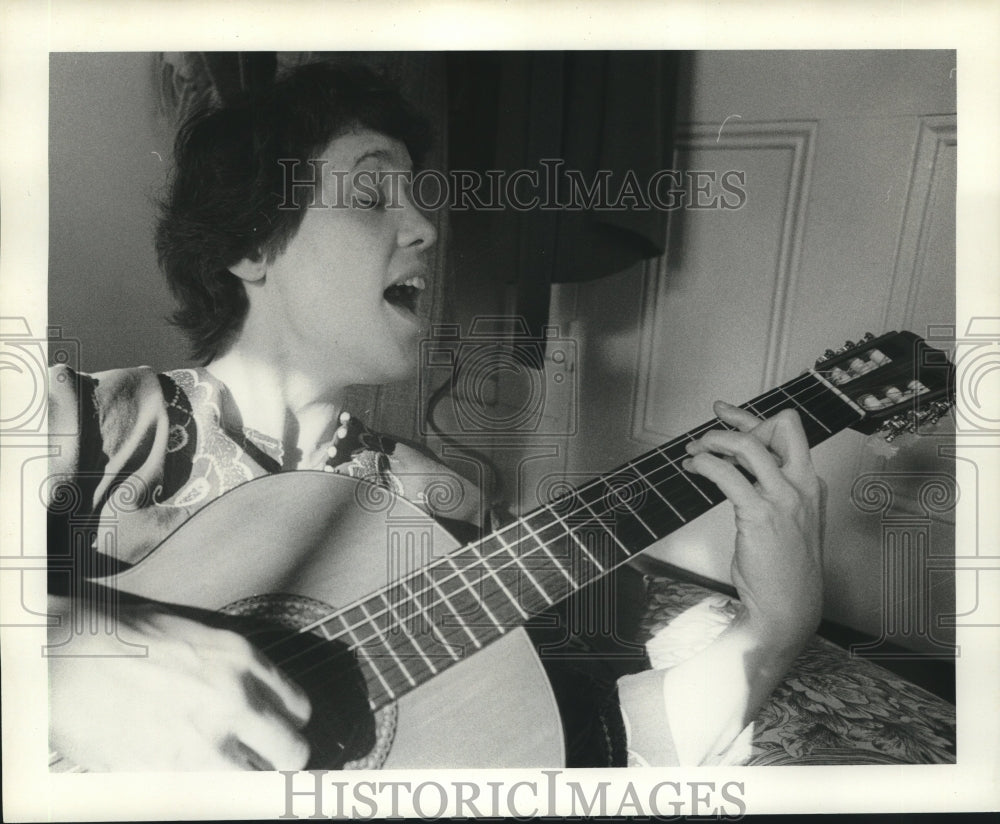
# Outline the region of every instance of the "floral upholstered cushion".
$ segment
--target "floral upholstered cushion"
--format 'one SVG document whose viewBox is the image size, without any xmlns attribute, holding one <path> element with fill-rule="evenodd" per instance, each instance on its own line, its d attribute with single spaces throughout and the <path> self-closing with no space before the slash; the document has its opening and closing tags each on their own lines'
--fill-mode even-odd
<svg viewBox="0 0 1000 824">
<path fill-rule="evenodd" d="M 918 764 L 955 762 L 955 706 L 870 661 L 850 655 L 846 650 L 823 638 L 815 636 L 755 718 L 748 746 L 744 745 L 740 762 L 749 765 L 824 764 Z M 641 624 L 642 641 L 652 639 L 677 617 L 708 599 L 719 600 L 718 594 L 699 586 L 667 578 L 649 577 L 647 606 Z"/>
</svg>

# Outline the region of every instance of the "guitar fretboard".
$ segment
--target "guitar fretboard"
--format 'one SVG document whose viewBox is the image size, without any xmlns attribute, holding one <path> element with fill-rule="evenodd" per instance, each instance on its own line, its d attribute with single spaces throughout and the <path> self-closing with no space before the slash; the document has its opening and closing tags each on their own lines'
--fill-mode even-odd
<svg viewBox="0 0 1000 824">
<path fill-rule="evenodd" d="M 719 504 L 725 497 L 712 482 L 682 470 L 686 444 L 711 428 L 730 428 L 715 419 L 526 514 L 513 523 L 399 578 L 391 585 L 330 616 L 318 629 L 330 639 L 341 639 L 355 652 L 366 678 L 371 706 L 377 708 L 398 698 L 530 618 L 612 571 L 642 550 Z M 761 419 L 790 408 L 798 410 L 811 448 L 859 419 L 860 414 L 813 374 L 806 374 L 742 405 Z M 418 557 L 422 548 L 412 547 Z"/>
</svg>

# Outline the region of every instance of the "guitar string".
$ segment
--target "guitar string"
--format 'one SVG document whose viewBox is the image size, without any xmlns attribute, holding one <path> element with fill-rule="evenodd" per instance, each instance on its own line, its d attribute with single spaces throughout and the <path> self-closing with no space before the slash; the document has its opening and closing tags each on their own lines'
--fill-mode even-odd
<svg viewBox="0 0 1000 824">
<path fill-rule="evenodd" d="M 444 599 L 424 604 L 421 603 L 415 599 L 413 591 L 407 587 L 410 594 L 401 601 L 398 601 L 394 604 L 386 595 L 395 587 L 399 587 L 399 582 L 394 582 L 393 584 L 375 593 L 360 603 L 370 603 L 380 597 L 387 606 L 387 609 L 382 609 L 380 614 L 372 615 L 366 611 L 369 616 L 369 619 L 353 626 L 348 626 L 344 631 L 332 636 L 328 636 L 324 628 L 324 634 L 333 639 L 341 637 L 345 634 L 351 634 L 355 639 L 358 646 L 363 646 L 371 641 L 381 641 L 396 659 L 398 665 L 401 663 L 397 654 L 387 642 L 385 631 L 379 628 L 377 621 L 369 620 L 372 618 L 383 617 L 387 617 L 390 611 L 395 613 L 398 619 L 398 612 L 397 607 L 401 606 L 407 601 L 415 601 L 419 610 L 425 614 L 427 609 L 439 605 L 443 603 L 447 605 L 450 611 L 457 616 L 457 613 L 446 595 Z M 728 429 L 729 427 L 720 421 L 716 420 L 707 423 L 687 434 L 655 450 L 652 450 L 634 461 L 629 463 L 615 471 L 599 478 L 579 490 L 575 490 L 577 493 L 586 488 L 614 477 L 629 467 L 635 468 L 643 461 L 653 457 L 653 452 L 663 453 L 667 449 L 678 444 L 685 438 L 693 437 L 693 433 L 703 431 L 707 428 L 716 428 L 716 424 Z M 780 393 L 784 393 L 787 397 L 777 405 L 771 407 L 763 412 L 757 411 L 756 414 L 761 417 L 766 417 L 775 409 L 784 404 L 789 400 L 801 399 L 806 397 L 806 392 L 799 392 L 792 396 L 784 390 L 796 383 L 800 379 L 796 379 L 789 382 L 773 392 L 764 395 L 745 404 L 744 407 L 759 405 L 770 397 L 772 397 Z M 464 639 L 456 644 L 453 639 L 456 633 L 461 640 L 461 631 L 464 631 L 472 637 L 476 637 L 469 632 L 468 625 L 462 624 L 459 626 L 445 627 L 439 624 L 430 624 L 437 633 L 442 637 L 446 635 L 447 630 L 453 630 L 450 638 L 443 638 L 446 646 L 462 648 L 465 644 Z M 430 660 L 425 650 L 417 644 L 411 633 L 408 632 L 404 626 L 404 631 L 418 653 L 422 657 L 428 662 L 428 673 L 422 673 L 424 681 L 428 675 L 432 675 L 437 673 L 437 669 L 430 664 Z M 512 555 L 511 561 L 507 561 L 502 567 L 497 567 L 494 569 L 498 570 L 511 567 L 519 564 L 521 559 L 535 553 L 540 549 L 545 552 L 545 546 L 540 543 L 538 547 L 532 545 L 532 549 L 518 556 Z M 500 590 L 494 589 L 492 594 L 496 596 L 494 600 L 494 607 L 498 600 L 505 608 L 509 610 L 512 604 L 517 603 Z M 354 630 L 361 627 L 369 624 L 374 628 L 375 634 L 359 641 Z M 607 570 L 602 570 L 600 575 L 593 576 L 595 579 L 601 577 L 606 572 L 624 563 L 636 553 L 630 551 L 621 544 L 621 548 L 626 552 L 626 557 L 620 560 Z M 322 624 L 323 624 L 334 618 L 340 617 L 346 626 L 347 622 L 343 617 L 352 607 L 348 607 L 328 617 L 316 623 L 323 629 Z M 468 589 L 475 600 L 482 607 L 488 611 L 488 601 L 481 598 L 466 584 L 463 583 L 463 588 Z M 523 517 L 520 521 L 525 521 L 530 518 L 538 516 L 547 510 L 550 514 L 554 514 L 549 506 L 544 506 Z M 486 556 L 478 555 L 476 561 L 483 561 L 487 558 L 506 552 L 513 548 L 505 545 L 502 550 L 498 550 L 490 555 Z M 413 579 L 417 575 L 426 575 L 426 570 L 436 565 L 433 565 L 417 570 L 400 580 Z M 381 670 L 371 660 L 369 656 L 365 656 L 368 657 L 373 669 L 375 669 L 380 679 L 388 686 L 388 681 Z M 539 603 L 530 606 L 529 612 L 533 614 L 539 611 L 543 611 L 548 605 Z M 557 515 L 556 520 L 550 522 L 544 526 L 538 528 L 538 532 L 542 532 L 555 526 L 561 521 Z M 573 531 L 565 527 L 563 532 L 556 537 L 561 540 L 565 537 L 573 537 Z M 504 634 L 504 629 L 494 620 L 495 627 L 490 630 L 497 633 L 497 637 Z M 820 390 L 812 395 L 809 399 L 823 395 L 823 386 L 820 382 L 816 388 Z M 415 687 L 418 683 L 408 673 L 408 669 L 404 672 L 401 672 Z M 561 600 L 569 595 L 573 590 L 571 589 L 557 595 L 557 600 Z M 390 686 L 385 700 L 391 700 L 395 697 Z M 424 595 L 431 591 L 435 583 L 432 578 L 432 587 L 423 590 L 418 593 Z M 815 422 L 827 430 L 828 434 L 835 434 L 818 420 L 814 418 Z M 442 661 L 445 668 L 455 661 L 446 661 L 443 656 L 438 660 Z M 652 473 L 639 473 L 649 483 L 648 479 L 652 477 Z M 632 515 L 642 524 L 642 519 L 638 517 L 638 513 L 634 510 L 630 510 Z M 397 685 L 401 692 L 406 692 L 405 684 L 399 682 Z M 483 538 L 479 543 L 484 544 L 494 536 L 490 535 Z M 526 538 L 516 540 L 514 546 L 517 546 L 527 540 Z M 408 653 L 404 653 L 408 660 L 415 661 L 415 657 Z M 601 499 L 603 501 L 609 499 L 610 495 L 602 494 Z M 395 627 L 390 624 L 385 629 L 391 632 Z M 711 502 L 710 506 L 713 506 L 725 498 L 720 498 L 719 501 Z M 398 669 L 390 670 L 390 672 L 400 672 L 402 668 L 401 665 Z M 682 473 L 674 473 L 674 475 L 668 477 L 681 477 Z M 517 522 L 504 529 L 516 527 L 519 525 Z M 458 573 L 447 576 L 451 578 L 457 577 L 461 573 Z M 583 586 L 593 581 L 588 581 L 576 588 L 577 590 Z M 800 378 L 807 379 L 811 375 L 808 373 Z M 830 404 L 835 408 L 842 408 L 837 404 Z M 838 432 L 844 427 L 841 425 L 836 428 Z M 491 642 L 495 638 L 488 638 L 486 643 Z M 488 564 L 482 564 L 489 570 L 490 568 Z M 593 513 L 594 511 L 592 507 L 587 507 Z M 644 509 L 643 512 L 648 513 L 649 509 Z M 488 599 L 491 593 L 487 593 L 487 599 Z M 452 553 L 453 557 L 459 553 Z M 662 511 L 662 506 L 657 505 Z M 301 631 L 308 631 L 306 628 Z M 559 579 L 557 574 L 555 579 Z M 452 593 L 453 598 L 456 593 Z M 523 622 L 518 622 L 518 626 Z M 611 510 L 605 510 L 606 513 Z M 454 655 L 450 656 L 454 659 Z M 468 571 L 468 566 L 465 571 Z"/>
<path fill-rule="evenodd" d="M 716 418 L 683 435 L 630 461 L 613 471 L 600 476 L 567 494 L 568 498 L 578 496 L 629 470 L 637 470 L 642 462 L 655 458 L 662 458 L 664 453 L 684 440 L 689 440 L 712 429 L 724 428 L 732 431 L 731 427 Z M 472 549 L 477 545 L 486 543 L 495 537 L 499 537 L 516 529 L 524 522 L 548 512 L 555 515 L 552 506 L 555 501 L 541 506 L 509 524 L 467 545 L 462 549 Z M 395 587 L 404 581 L 411 581 L 427 569 L 447 563 L 447 558 L 443 557 L 428 565 L 412 572 L 364 598 L 338 611 L 345 612 L 362 601 L 366 602 Z M 667 477 L 657 480 L 657 484 L 683 477 L 689 477 L 690 473 L 674 471 L 674 460 L 667 458 L 666 463 L 658 462 L 655 469 L 649 472 L 638 471 L 638 476 L 645 480 L 652 478 L 657 470 L 668 471 Z M 487 560 L 507 553 L 507 546 L 513 548 L 518 544 L 531 541 L 530 537 L 515 538 L 515 544 L 509 544 L 487 555 L 477 555 L 477 560 Z M 585 508 L 590 509 L 591 515 L 582 522 L 573 523 L 587 523 L 613 511 L 613 506 L 600 512 L 594 512 L 593 508 L 585 505 L 581 510 Z M 555 518 L 534 531 L 542 531 L 559 525 L 559 515 Z M 694 494 L 691 490 L 697 491 L 698 487 L 687 485 L 681 488 L 698 501 L 700 493 Z M 304 627 L 304 631 L 314 628 L 325 620 L 330 620 L 337 616 L 331 615 Z M 779 404 L 757 413 L 758 417 L 765 417 L 778 408 Z M 459 573 L 455 572 L 436 580 L 440 582 L 457 578 Z M 804 397 L 804 392 L 797 395 L 785 398 L 780 401 L 785 404 L 789 399 Z M 496 569 L 503 569 L 511 566 L 516 562 L 512 559 Z M 613 496 L 609 493 L 601 493 L 600 501 L 607 500 Z M 518 557 L 523 557 L 541 550 L 537 547 Z M 761 398 L 747 404 L 759 403 Z M 770 394 L 779 395 L 779 389 Z M 822 395 L 819 393 L 806 399 Z M 691 457 L 685 453 L 682 458 Z M 452 558 L 458 553 L 451 553 Z"/>
<path fill-rule="evenodd" d="M 454 611 L 447 597 L 421 604 L 415 597 L 426 595 L 432 591 L 434 587 L 426 587 L 415 593 L 410 589 L 410 596 L 395 603 L 385 596 L 395 588 L 399 588 L 404 581 L 411 581 L 418 575 L 425 575 L 427 570 L 447 562 L 446 557 L 425 567 L 419 569 L 354 603 L 302 628 L 299 632 L 306 632 L 343 616 L 352 609 L 356 609 L 362 604 L 376 602 L 380 597 L 387 606 L 364 611 L 367 617 L 363 620 L 352 625 L 342 620 L 346 627 L 331 634 L 325 630 L 323 634 L 331 640 L 336 640 L 348 634 L 353 635 L 355 644 L 360 647 L 371 641 L 384 640 L 385 632 L 379 628 L 377 618 L 388 618 L 393 608 L 402 606 L 405 601 L 413 600 L 423 610 L 446 604 Z M 663 453 L 672 446 L 677 446 L 684 438 L 689 438 L 698 433 L 721 426 L 725 428 L 730 428 L 716 419 L 707 423 L 663 446 L 644 455 L 613 472 L 601 477 L 574 491 L 574 495 L 593 488 L 627 469 L 636 469 L 643 461 L 654 457 L 653 453 Z M 801 392 L 791 395 L 782 390 L 797 382 L 793 380 L 780 389 L 764 395 L 759 398 L 749 402 L 745 406 L 758 405 L 775 396 L 785 394 L 778 404 L 756 413 L 760 417 L 765 417 L 782 405 L 793 399 L 801 399 L 806 397 L 806 392 Z M 530 549 L 516 556 L 511 556 L 509 561 L 505 556 L 505 564 L 491 568 L 495 571 L 499 571 L 517 566 L 522 559 L 543 551 L 546 547 L 533 545 Z M 484 562 L 488 559 L 507 553 L 507 546 L 513 549 L 528 541 L 528 538 L 517 538 L 514 542 L 488 555 L 476 554 L 476 562 Z M 495 607 L 499 602 L 507 611 L 515 602 L 499 589 L 494 589 L 492 593 L 487 593 L 487 599 L 491 594 L 495 596 L 493 603 Z M 668 459 L 668 464 L 658 464 L 657 470 L 668 472 L 665 481 L 686 476 L 688 473 L 673 472 L 672 460 Z M 474 543 L 484 544 L 495 536 L 518 527 L 521 523 L 515 522 Z M 594 506 L 585 506 L 593 514 L 578 527 L 590 521 L 598 521 L 600 517 L 612 511 L 614 507 L 595 513 Z M 554 514 L 549 506 L 544 506 L 522 517 L 521 522 L 547 513 Z M 375 630 L 375 634 L 359 639 L 354 630 L 371 625 Z M 467 589 L 480 605 L 488 609 L 489 603 L 478 596 L 468 585 L 463 583 L 462 588 Z M 558 526 L 559 522 L 558 517 L 535 530 L 536 534 Z M 460 577 L 460 570 L 439 579 L 435 579 L 436 583 Z M 639 472 L 640 476 L 649 483 L 656 472 Z M 627 556 L 613 566 L 619 565 L 636 553 L 630 551 L 621 545 Z M 572 531 L 563 530 L 557 538 L 571 537 Z M 504 628 L 494 622 L 493 631 L 503 634 Z M 697 495 L 690 493 L 691 489 L 698 491 L 698 486 L 683 487 L 698 501 Z M 449 629 L 461 630 L 463 627 L 441 627 L 437 627 L 444 635 L 444 630 Z M 540 604 L 532 606 L 532 610 L 543 609 L 548 605 Z M 600 500 L 605 502 L 613 496 L 607 494 L 602 494 Z M 556 600 L 562 600 L 571 590 L 558 595 Z M 806 399 L 822 395 L 822 392 L 818 392 Z M 475 551 L 472 544 L 464 548 Z M 807 374 L 799 379 L 804 380 L 811 376 Z M 419 646 L 415 645 L 416 650 L 423 652 Z M 471 567 L 466 566 L 463 571 L 469 571 Z M 655 483 L 660 484 L 664 481 L 657 479 Z M 451 553 L 452 558 L 459 553 Z M 483 564 L 489 570 L 489 564 Z M 391 630 L 391 625 L 385 628 Z M 711 505 L 717 503 L 712 500 Z M 633 516 L 637 513 L 632 511 Z"/>
<path fill-rule="evenodd" d="M 423 596 L 435 589 L 441 589 L 434 584 L 457 577 L 462 577 L 462 571 L 467 571 L 472 568 L 468 566 L 463 570 L 459 570 L 456 566 L 456 572 L 438 580 L 431 579 L 427 574 L 427 570 L 446 562 L 448 558 L 442 558 L 440 562 L 436 562 L 425 567 L 418 569 L 388 586 L 370 595 L 365 599 L 338 611 L 299 631 L 305 632 L 318 626 L 323 629 L 322 625 L 334 619 L 339 617 L 345 625 L 345 629 L 331 637 L 324 629 L 324 635 L 332 640 L 336 640 L 346 634 L 351 634 L 354 638 L 357 646 L 363 646 L 370 641 L 380 640 L 390 651 L 395 656 L 396 654 L 385 640 L 385 632 L 379 627 L 376 619 L 380 617 L 388 618 L 390 611 L 396 615 L 398 622 L 403 623 L 399 618 L 398 609 L 408 601 L 413 601 L 421 612 L 425 614 L 427 609 L 442 604 L 446 604 L 451 612 L 458 617 L 457 613 L 446 595 L 443 599 L 424 604 L 415 596 Z M 518 538 L 512 545 L 501 542 L 503 548 L 485 556 L 477 553 L 475 561 L 482 562 L 497 555 L 510 554 L 511 559 L 498 567 L 491 567 L 485 563 L 481 564 L 489 571 L 498 571 L 520 565 L 522 559 L 536 553 L 540 550 L 545 553 L 554 561 L 545 544 L 537 538 L 538 534 L 551 528 L 560 526 L 564 529 L 555 537 L 560 540 L 574 537 L 573 530 L 566 527 L 561 518 L 552 510 L 551 505 L 543 505 L 514 523 L 481 539 L 477 544 L 484 544 L 493 537 L 505 531 L 518 527 L 522 522 L 526 523 L 531 518 L 536 517 L 546 512 L 555 516 L 556 520 L 551 521 L 537 529 L 532 536 L 538 545 L 534 546 L 526 552 L 516 555 L 512 550 L 529 539 L 525 538 Z M 601 482 L 607 484 L 607 480 L 615 477 L 628 469 L 637 469 L 642 462 L 653 457 L 653 453 L 663 453 L 672 446 L 676 446 L 685 438 L 691 439 L 695 434 L 719 427 L 730 429 L 728 425 L 716 419 L 660 447 L 645 454 L 614 471 L 598 478 L 577 490 L 572 491 L 575 496 L 586 489 L 592 488 Z M 819 381 L 815 387 L 818 391 L 807 397 L 806 391 L 791 394 L 785 391 L 799 381 L 807 381 L 814 373 L 807 373 L 798 379 L 794 379 L 781 387 L 744 404 L 744 408 L 759 405 L 769 399 L 780 394 L 786 395 L 778 404 L 762 412 L 758 410 L 749 410 L 758 417 L 766 418 L 774 410 L 792 400 L 798 407 L 797 401 L 804 398 L 808 400 L 822 396 L 826 387 Z M 431 587 L 420 590 L 415 594 L 411 588 L 406 587 L 409 593 L 403 600 L 393 601 L 386 597 L 394 588 L 399 588 L 402 583 L 408 580 L 412 581 L 418 575 L 423 575 L 431 581 Z M 379 597 L 387 606 L 372 613 L 364 609 L 368 618 L 360 623 L 349 626 L 343 616 L 353 608 L 357 608 L 361 604 L 374 602 Z M 612 569 L 624 563 L 637 552 L 632 552 L 616 541 L 627 556 L 606 569 L 597 565 L 600 570 L 600 574 L 591 576 L 593 580 L 587 580 L 584 584 L 576 585 L 570 578 L 572 586 L 578 590 L 599 578 Z M 495 595 L 494 606 L 499 602 L 508 611 L 513 604 L 516 608 L 518 603 L 506 593 L 499 589 L 494 589 L 492 593 L 487 593 L 487 600 L 491 594 Z M 408 639 L 417 651 L 428 663 L 431 674 L 437 673 L 436 669 L 432 666 L 425 650 L 416 643 L 416 639 L 406 629 L 404 624 L 403 629 Z M 455 631 L 452 636 L 464 630 L 470 637 L 475 638 L 470 632 L 465 624 L 455 627 L 446 627 L 432 622 L 431 626 L 442 636 L 446 635 L 446 630 L 451 629 Z M 359 640 L 353 630 L 370 624 L 375 630 L 375 634 Z M 478 603 L 489 612 L 489 605 L 487 601 L 481 598 L 463 581 L 463 588 L 468 590 Z M 539 603 L 529 606 L 528 610 L 518 608 L 519 612 L 530 614 L 543 610 L 549 605 Z M 601 513 L 596 513 L 589 504 L 585 504 L 586 508 L 591 512 L 593 517 L 588 520 L 599 520 L 600 515 L 606 514 L 612 510 L 605 510 Z M 626 508 L 637 521 L 645 526 L 643 520 L 636 511 L 626 504 Z M 639 472 L 640 477 L 652 488 L 650 481 L 654 473 Z M 810 417 L 830 434 L 835 434 L 827 427 L 803 409 Z M 556 601 L 560 601 L 575 590 L 571 588 L 565 592 L 557 595 Z M 495 627 L 491 630 L 500 634 L 504 634 L 504 629 L 494 620 Z M 676 472 L 666 477 L 670 479 L 681 477 L 689 473 Z M 445 646 L 456 647 L 452 639 L 444 638 Z M 610 499 L 612 494 L 602 493 L 600 498 L 602 502 Z M 710 507 L 723 500 L 724 496 L 717 501 L 710 501 Z M 661 511 L 665 511 L 662 505 L 657 502 L 656 506 Z M 842 409 L 839 404 L 829 404 L 834 408 Z M 390 624 L 385 629 L 391 631 L 395 627 Z M 657 469 L 668 469 L 662 463 Z M 690 490 L 685 485 L 684 490 L 690 495 Z M 472 550 L 474 545 L 469 545 L 465 549 Z M 460 553 L 451 553 L 451 559 Z M 648 514 L 650 509 L 646 508 L 642 511 Z M 536 584 L 541 593 L 545 590 Z M 456 646 L 464 647 L 464 641 Z M 412 682 L 413 678 L 407 675 L 407 679 Z M 672 459 L 668 458 L 668 463 L 673 464 Z M 656 536 L 653 532 L 655 541 L 661 536 Z M 413 657 L 406 652 L 408 659 Z M 693 489 L 700 489 L 692 484 Z M 446 662 L 446 666 L 453 662 Z M 557 574 L 555 579 L 560 580 Z M 668 504 L 668 508 L 674 508 Z M 837 431 L 844 427 L 840 426 Z"/>
<path fill-rule="evenodd" d="M 378 627 L 377 619 L 389 617 L 390 612 L 397 611 L 407 601 L 414 601 L 422 612 L 444 604 L 457 615 L 447 596 L 441 599 L 425 602 L 418 599 L 434 591 L 434 583 L 440 584 L 446 581 L 461 577 L 461 572 L 469 571 L 471 567 L 449 573 L 443 577 L 433 580 L 431 585 L 415 592 L 408 586 L 410 595 L 395 603 L 385 596 L 394 589 L 399 589 L 404 582 L 411 582 L 419 575 L 429 578 L 426 573 L 434 568 L 443 565 L 460 553 L 456 552 L 411 573 L 383 588 L 298 630 L 302 633 L 318 628 L 323 629 L 324 636 L 330 640 L 338 640 L 349 634 L 353 636 L 354 647 L 361 647 L 373 641 L 385 641 L 385 632 Z M 745 404 L 744 408 L 763 404 L 778 397 L 778 403 L 765 409 L 756 409 L 751 413 L 760 418 L 765 418 L 775 410 L 791 401 L 797 405 L 827 394 L 830 390 L 820 382 L 812 383 L 809 378 L 814 377 L 813 373 L 808 373 Z M 732 429 L 719 419 L 714 419 L 679 437 L 625 464 L 617 470 L 599 477 L 579 488 L 568 493 L 566 497 L 571 499 L 593 489 L 618 475 L 630 470 L 636 471 L 641 464 L 655 456 L 662 458 L 667 450 L 709 430 L 719 428 Z M 491 568 L 496 572 L 518 566 L 523 559 L 545 551 L 545 547 L 532 536 L 539 545 L 517 554 L 510 552 L 530 539 L 525 537 L 517 538 L 510 544 L 501 543 L 502 548 L 487 555 L 476 554 L 476 562 L 482 562 L 488 572 L 490 568 L 486 561 L 499 555 L 509 555 L 510 559 L 500 566 Z M 535 535 L 555 527 L 560 528 L 560 517 L 554 513 L 550 504 L 546 504 L 508 525 L 463 548 L 475 552 L 474 547 L 519 527 L 522 523 L 546 513 L 555 515 L 555 519 L 535 529 Z M 381 597 L 387 606 L 368 613 L 368 618 L 352 625 L 344 621 L 344 629 L 330 633 L 324 625 L 345 615 L 362 604 L 374 602 Z M 658 462 L 656 469 L 649 472 L 638 471 L 639 476 L 651 486 L 657 472 L 667 471 L 667 477 L 655 480 L 655 485 L 686 476 L 690 473 L 674 471 L 673 461 L 667 457 L 667 463 Z M 498 588 L 485 597 L 494 596 L 494 607 L 499 603 L 507 610 L 517 603 Z M 600 517 L 614 511 L 614 505 L 598 513 L 590 504 L 583 506 L 593 514 L 581 523 L 574 523 L 578 528 L 591 521 L 599 523 Z M 594 580 L 623 563 L 637 553 L 630 551 L 618 542 L 627 555 L 598 575 L 593 576 Z M 466 589 L 478 603 L 488 609 L 489 603 L 483 599 L 464 581 L 460 589 Z M 358 638 L 355 630 L 368 626 L 374 627 L 375 633 L 364 638 Z M 699 487 L 692 484 L 684 487 L 686 493 L 698 501 Z M 811 384 L 804 391 L 791 392 L 785 391 L 801 381 Z M 447 630 L 464 631 L 463 626 L 445 627 L 435 625 L 441 635 L 445 635 Z M 573 532 L 564 527 L 556 539 L 572 538 Z M 599 501 L 604 502 L 612 498 L 614 490 L 609 488 L 609 493 L 601 493 Z M 495 626 L 492 631 L 503 635 L 505 628 L 494 622 Z M 572 586 L 567 592 L 557 595 L 555 601 L 560 601 L 573 591 Z M 547 603 L 531 607 L 531 611 L 547 608 Z M 465 643 L 457 644 L 446 638 L 447 645 L 462 647 Z M 415 648 L 426 658 L 425 651 L 414 643 Z M 582 585 L 574 585 L 577 590 L 593 581 L 589 580 Z M 642 522 L 635 511 L 628 508 L 632 515 Z M 656 503 L 660 511 L 665 511 L 664 505 Z M 839 408 L 837 403 L 830 403 L 831 408 Z M 717 501 L 712 501 L 709 506 L 713 506 Z M 683 508 L 683 502 L 677 501 Z"/>
</svg>

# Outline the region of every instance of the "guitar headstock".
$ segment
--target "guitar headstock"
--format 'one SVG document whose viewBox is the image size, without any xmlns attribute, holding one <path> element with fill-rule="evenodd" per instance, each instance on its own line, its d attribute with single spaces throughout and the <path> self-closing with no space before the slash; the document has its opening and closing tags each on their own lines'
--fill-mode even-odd
<svg viewBox="0 0 1000 824">
<path fill-rule="evenodd" d="M 954 403 L 954 368 L 946 352 L 931 347 L 915 334 L 905 332 L 891 332 L 876 338 L 868 332 L 858 344 L 850 341 L 838 350 L 828 350 L 816 363 L 814 370 L 865 411 L 865 417 L 850 427 L 864 434 L 880 433 L 889 443 L 902 433 L 916 431 L 917 427 L 933 425 Z"/>
</svg>

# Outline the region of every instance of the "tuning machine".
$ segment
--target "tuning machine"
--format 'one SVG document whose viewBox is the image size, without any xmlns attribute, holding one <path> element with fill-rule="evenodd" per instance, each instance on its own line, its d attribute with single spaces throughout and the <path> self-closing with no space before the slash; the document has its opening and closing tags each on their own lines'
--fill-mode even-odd
<svg viewBox="0 0 1000 824">
<path fill-rule="evenodd" d="M 856 348 L 861 345 L 875 339 L 875 335 L 870 332 L 866 332 L 862 338 L 857 342 L 850 340 L 846 340 L 843 346 L 836 349 L 827 349 L 821 358 L 817 359 L 816 364 L 817 366 L 823 362 Z"/>
<path fill-rule="evenodd" d="M 910 410 L 904 414 L 895 415 L 885 420 L 880 427 L 879 433 L 889 444 L 903 433 L 915 433 L 920 426 L 931 426 L 937 423 L 940 419 L 951 407 L 951 403 L 947 401 L 934 401 L 919 410 Z"/>
<path fill-rule="evenodd" d="M 906 431 L 909 423 L 909 416 L 905 415 L 896 415 L 884 421 L 878 431 L 881 436 L 886 442 L 891 443 L 901 434 Z"/>
</svg>

